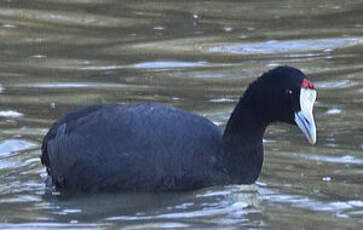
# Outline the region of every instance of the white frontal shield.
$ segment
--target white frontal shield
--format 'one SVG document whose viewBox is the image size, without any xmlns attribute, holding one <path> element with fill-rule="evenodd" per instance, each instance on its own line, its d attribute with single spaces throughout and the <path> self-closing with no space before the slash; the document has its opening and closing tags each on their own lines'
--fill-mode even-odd
<svg viewBox="0 0 363 230">
<path fill-rule="evenodd" d="M 301 88 L 300 95 L 300 104 L 301 110 L 295 113 L 295 121 L 298 126 L 305 135 L 310 144 L 315 144 L 316 142 L 316 127 L 313 115 L 313 105 L 316 99 L 317 94 L 316 90 L 307 88 Z"/>
</svg>

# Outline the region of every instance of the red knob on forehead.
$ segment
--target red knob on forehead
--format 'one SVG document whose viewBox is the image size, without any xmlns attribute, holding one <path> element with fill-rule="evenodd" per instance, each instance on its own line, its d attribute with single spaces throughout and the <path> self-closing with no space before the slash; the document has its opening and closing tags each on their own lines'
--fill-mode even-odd
<svg viewBox="0 0 363 230">
<path fill-rule="evenodd" d="M 315 87 L 311 81 L 305 78 L 302 82 L 301 84 L 301 88 L 304 88 L 313 89 L 314 91 Z"/>
</svg>

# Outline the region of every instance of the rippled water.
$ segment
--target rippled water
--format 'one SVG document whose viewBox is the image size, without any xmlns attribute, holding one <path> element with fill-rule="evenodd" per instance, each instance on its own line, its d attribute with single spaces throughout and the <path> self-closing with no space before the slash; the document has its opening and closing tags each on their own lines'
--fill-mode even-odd
<svg viewBox="0 0 363 230">
<path fill-rule="evenodd" d="M 0 228 L 98 228 L 147 229 L 157 228 L 262 229 L 362 229 L 363 223 L 363 1 L 173 1 L 47 0 L 0 1 Z M 77 197 L 46 194 L 43 182 L 47 175 L 39 160 L 41 140 L 53 121 L 66 112 L 84 105 L 98 103 L 135 103 L 149 101 L 170 104 L 204 115 L 223 128 L 238 98 L 251 81 L 268 69 L 285 64 L 292 65 L 301 69 L 311 77 L 318 89 L 318 100 L 315 109 L 318 133 L 318 144 L 311 147 L 297 128 L 280 124 L 269 127 L 265 136 L 265 160 L 262 174 L 255 185 L 215 187 L 185 193 L 135 193 L 99 194 Z"/>
</svg>

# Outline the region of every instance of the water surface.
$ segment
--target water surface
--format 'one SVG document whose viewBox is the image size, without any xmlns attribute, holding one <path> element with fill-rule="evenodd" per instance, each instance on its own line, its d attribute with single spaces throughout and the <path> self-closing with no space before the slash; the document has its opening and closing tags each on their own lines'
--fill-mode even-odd
<svg viewBox="0 0 363 230">
<path fill-rule="evenodd" d="M 175 229 L 179 228 L 240 229 L 361 229 L 363 225 L 363 23 L 363 1 L 171 1 L 57 0 L 12 1 L 0 1 L 0 228 L 68 228 L 99 229 L 110 228 L 133 229 Z M 314 110 L 317 124 L 318 140 L 316 146 L 310 146 L 297 128 L 277 123 L 268 128 L 264 139 L 265 159 L 262 173 L 256 184 L 248 186 L 218 186 L 184 193 L 138 193 L 96 194 L 85 196 L 61 196 L 57 193 L 50 195 L 46 193 L 44 183 L 46 173 L 39 160 L 41 142 L 51 123 L 68 111 L 85 105 L 99 103 L 128 103 L 155 102 L 173 105 L 205 116 L 223 129 L 234 106 L 250 82 L 265 71 L 279 65 L 291 65 L 301 69 L 312 78 L 318 90 L 318 100 Z"/>
</svg>

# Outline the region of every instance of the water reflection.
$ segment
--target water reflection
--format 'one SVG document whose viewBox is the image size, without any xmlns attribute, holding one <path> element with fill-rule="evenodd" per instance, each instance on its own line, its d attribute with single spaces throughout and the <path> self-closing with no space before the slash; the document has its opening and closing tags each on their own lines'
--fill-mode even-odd
<svg viewBox="0 0 363 230">
<path fill-rule="evenodd" d="M 330 52 L 336 49 L 341 48 L 349 47 L 361 44 L 363 39 L 359 38 L 335 38 L 333 39 L 297 40 L 282 41 L 272 40 L 266 42 L 250 43 L 239 43 L 228 44 L 211 48 L 209 49 L 213 52 L 227 52 L 241 54 L 267 54 L 274 53 L 297 52 L 308 52 L 317 51 Z M 312 56 L 315 54 L 308 53 L 304 55 L 300 54 L 298 56 Z"/>
<path fill-rule="evenodd" d="M 14 111 L 8 110 L 6 111 L 0 111 L 0 117 L 10 118 L 14 118 L 23 116 L 24 114 Z"/>
<path fill-rule="evenodd" d="M 36 146 L 37 145 L 24 140 L 12 139 L 6 139 L 8 140 L 1 141 L 0 144 L 0 156 L 6 156 L 7 154 L 17 152 L 17 151 L 28 150 Z"/>
<path fill-rule="evenodd" d="M 248 223 L 248 214 L 254 214 L 262 211 L 256 186 L 228 186 L 226 187 L 215 187 L 212 192 L 211 189 L 194 192 L 172 193 L 131 193 L 109 194 L 96 194 L 89 196 L 82 196 L 78 197 L 72 196 L 51 196 L 49 202 L 48 207 L 53 209 L 54 218 L 63 222 L 84 222 L 98 220 L 104 223 L 112 222 L 127 226 L 136 226 L 144 228 L 148 228 L 150 223 L 143 225 L 139 223 L 146 220 L 163 225 L 174 224 L 181 225 L 189 227 L 188 222 L 200 219 L 204 217 L 209 218 L 214 217 L 207 222 L 211 225 L 220 226 L 241 223 Z M 230 220 L 226 221 L 222 220 L 227 216 Z M 197 225 L 203 226 L 203 223 Z"/>
</svg>

